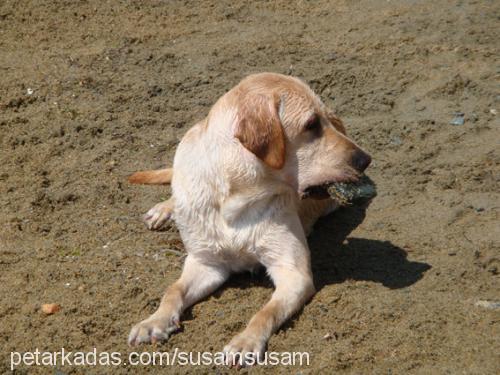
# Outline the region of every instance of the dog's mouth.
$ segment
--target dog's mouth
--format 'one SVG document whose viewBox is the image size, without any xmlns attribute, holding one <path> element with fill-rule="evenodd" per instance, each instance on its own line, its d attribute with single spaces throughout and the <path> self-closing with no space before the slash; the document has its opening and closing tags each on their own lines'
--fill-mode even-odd
<svg viewBox="0 0 500 375">
<path fill-rule="evenodd" d="M 306 188 L 301 195 L 302 200 L 303 199 L 307 198 L 318 199 L 325 199 L 329 198 L 329 195 L 327 190 L 328 186 L 332 183 L 327 183 L 323 185 L 321 185 L 311 186 Z"/>
</svg>

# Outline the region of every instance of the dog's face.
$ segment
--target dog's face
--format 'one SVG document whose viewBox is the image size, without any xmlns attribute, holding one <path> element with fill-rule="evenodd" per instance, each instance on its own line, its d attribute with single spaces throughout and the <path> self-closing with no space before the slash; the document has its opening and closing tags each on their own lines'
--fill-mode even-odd
<svg viewBox="0 0 500 375">
<path fill-rule="evenodd" d="M 329 197 L 325 188 L 333 182 L 345 182 L 356 181 L 371 162 L 371 157 L 347 137 L 343 124 L 321 101 L 308 86 L 295 78 L 272 74 L 260 74 L 243 81 L 236 90 L 238 113 L 235 135 L 246 148 L 252 152 L 270 167 L 278 171 L 284 180 L 296 189 L 301 196 L 321 199 Z"/>
<path fill-rule="evenodd" d="M 371 161 L 371 157 L 347 137 L 343 124 L 332 112 L 328 110 L 316 96 L 299 96 L 295 94 L 290 102 L 294 105 L 284 105 L 284 110 L 282 114 L 282 125 L 288 140 L 284 168 L 287 173 L 287 178 L 297 177 L 295 183 L 299 193 L 302 197 L 327 198 L 326 187 L 333 182 L 347 182 L 356 181 L 362 172 L 367 168 Z"/>
</svg>

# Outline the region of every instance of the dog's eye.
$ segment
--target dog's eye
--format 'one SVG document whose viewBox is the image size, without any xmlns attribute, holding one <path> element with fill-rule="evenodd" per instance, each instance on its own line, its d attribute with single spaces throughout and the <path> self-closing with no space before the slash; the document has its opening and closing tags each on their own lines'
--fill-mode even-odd
<svg viewBox="0 0 500 375">
<path fill-rule="evenodd" d="M 305 131 L 311 131 L 315 132 L 320 130 L 321 126 L 321 121 L 319 116 L 317 115 L 315 115 L 309 119 L 304 128 Z"/>
</svg>

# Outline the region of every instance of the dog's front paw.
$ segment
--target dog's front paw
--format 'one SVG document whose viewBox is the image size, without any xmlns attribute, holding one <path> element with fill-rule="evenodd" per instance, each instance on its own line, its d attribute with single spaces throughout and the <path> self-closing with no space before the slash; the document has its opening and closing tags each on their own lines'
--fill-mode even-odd
<svg viewBox="0 0 500 375">
<path fill-rule="evenodd" d="M 262 358 L 265 350 L 266 340 L 260 337 L 258 337 L 242 332 L 234 337 L 229 344 L 224 347 L 224 351 L 228 365 L 240 367 L 251 366 L 257 364 L 258 359 Z"/>
<path fill-rule="evenodd" d="M 128 344 L 132 346 L 142 343 L 154 343 L 167 340 L 170 334 L 180 328 L 179 316 L 171 317 L 158 317 L 153 314 L 153 315 L 134 326 L 131 331 L 128 338 Z"/>
<path fill-rule="evenodd" d="M 158 230 L 162 228 L 172 217 L 173 213 L 173 206 L 169 199 L 169 201 L 162 202 L 157 204 L 146 213 L 143 217 L 143 219 L 148 229 L 153 230 Z"/>
</svg>

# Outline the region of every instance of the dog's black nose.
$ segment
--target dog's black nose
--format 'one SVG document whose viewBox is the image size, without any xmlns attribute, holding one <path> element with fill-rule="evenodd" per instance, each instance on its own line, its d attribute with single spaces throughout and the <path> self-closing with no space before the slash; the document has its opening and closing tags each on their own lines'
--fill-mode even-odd
<svg viewBox="0 0 500 375">
<path fill-rule="evenodd" d="M 352 159 L 352 163 L 354 168 L 361 173 L 370 165 L 371 161 L 371 156 L 365 152 L 361 150 L 356 150 L 353 155 Z"/>
</svg>

